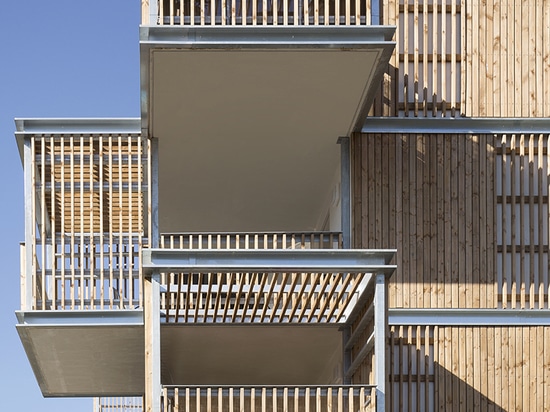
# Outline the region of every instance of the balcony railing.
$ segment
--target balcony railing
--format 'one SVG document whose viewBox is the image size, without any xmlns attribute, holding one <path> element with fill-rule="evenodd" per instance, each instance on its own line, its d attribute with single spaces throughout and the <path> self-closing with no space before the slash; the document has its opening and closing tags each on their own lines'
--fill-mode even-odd
<svg viewBox="0 0 550 412">
<path fill-rule="evenodd" d="M 324 232 L 314 231 L 312 232 L 276 232 L 222 233 L 169 233 L 161 235 L 161 247 L 173 249 L 342 249 L 342 232 Z"/>
<path fill-rule="evenodd" d="M 26 195 L 26 241 L 22 248 L 22 310 L 53 310 L 135 308 L 142 305 L 140 254 L 147 241 L 146 203 L 148 198 L 149 160 L 148 143 L 136 134 L 105 135 L 89 134 L 29 134 L 24 137 L 24 163 Z"/>
<path fill-rule="evenodd" d="M 366 273 L 326 273 L 272 272 L 266 273 L 248 272 L 208 272 L 188 274 L 176 273 L 161 273 L 161 309 L 166 323 L 330 323 L 345 320 L 346 311 L 358 292 L 364 290 L 368 277 Z M 272 232 L 268 233 L 250 233 L 166 234 L 161 237 L 161 247 L 168 249 L 280 250 L 307 249 L 322 250 L 341 249 L 342 237 L 340 232 L 312 232 L 284 233 Z"/>
<path fill-rule="evenodd" d="M 142 0 L 143 25 L 242 25 L 367 25 L 371 24 L 371 0 L 223 0 L 163 0 L 158 2 L 154 1 Z"/>
<path fill-rule="evenodd" d="M 366 412 L 375 410 L 375 387 L 371 385 L 337 386 L 294 386 L 290 387 L 276 386 L 243 386 L 239 387 L 227 386 L 210 386 L 181 387 L 167 386 L 163 388 L 163 410 L 167 412 L 185 411 L 212 412 L 232 411 L 279 412 Z"/>
</svg>

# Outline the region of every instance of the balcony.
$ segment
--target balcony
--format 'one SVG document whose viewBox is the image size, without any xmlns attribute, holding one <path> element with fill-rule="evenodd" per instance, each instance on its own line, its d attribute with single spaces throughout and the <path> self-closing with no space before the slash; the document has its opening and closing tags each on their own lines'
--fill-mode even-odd
<svg viewBox="0 0 550 412">
<path fill-rule="evenodd" d="M 174 25 L 285 25 L 372 25 L 373 14 L 376 21 L 379 13 L 376 2 L 368 0 L 274 0 L 164 0 L 159 2 L 153 1 L 142 1 L 143 24 Z"/>
<path fill-rule="evenodd" d="M 394 28 L 372 24 L 354 25 L 185 25 L 175 24 L 159 25 L 156 8 L 153 17 L 141 26 L 142 129 L 146 135 L 158 139 L 159 188 L 159 232 L 187 231 L 210 232 L 309 231 L 323 227 L 321 221 L 335 189 L 333 182 L 339 179 L 340 151 L 337 139 L 361 130 L 394 47 Z M 149 2 L 146 14 L 157 2 Z M 181 201 L 180 193 L 186 193 L 185 201 Z M 177 5 L 185 9 L 185 1 Z"/>
<path fill-rule="evenodd" d="M 52 120 L 17 120 L 17 136 L 24 165 L 26 204 L 26 234 L 21 256 L 22 295 L 17 328 L 42 391 L 47 396 L 138 396 L 144 393 L 147 315 L 145 308 L 158 319 L 156 329 L 163 346 L 159 349 L 162 385 L 210 385 L 215 375 L 217 385 L 292 385 L 313 386 L 352 380 L 357 370 L 367 364 L 374 368 L 374 353 L 380 354 L 385 343 L 385 281 L 395 268 L 390 262 L 394 251 L 364 251 L 343 249 L 341 232 L 294 231 L 290 232 L 230 232 L 168 233 L 159 236 L 158 247 L 150 247 L 150 228 L 158 226 L 151 204 L 157 204 L 154 195 L 154 143 L 141 137 L 139 120 L 78 119 Z M 151 295 L 146 286 L 158 281 L 159 288 Z M 342 365 L 342 353 L 348 353 L 349 362 Z M 260 361 L 266 369 L 257 369 Z M 351 332 L 343 337 L 343 329 Z"/>
</svg>

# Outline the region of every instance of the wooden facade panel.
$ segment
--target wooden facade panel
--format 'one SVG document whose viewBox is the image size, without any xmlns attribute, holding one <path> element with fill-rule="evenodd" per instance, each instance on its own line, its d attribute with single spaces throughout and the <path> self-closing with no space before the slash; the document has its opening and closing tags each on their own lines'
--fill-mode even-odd
<svg viewBox="0 0 550 412">
<path fill-rule="evenodd" d="M 388 411 L 429 411 L 442 410 L 449 411 L 480 410 L 489 411 L 534 410 L 541 411 L 550 410 L 547 400 L 550 388 L 550 364 L 549 349 L 550 328 L 542 326 L 524 327 L 444 327 L 392 326 L 389 339 L 391 368 L 389 373 L 390 391 Z"/>
<path fill-rule="evenodd" d="M 495 140 L 496 176 L 495 186 L 496 194 L 496 214 L 499 225 L 496 238 L 496 268 L 498 287 L 498 299 L 503 308 L 548 308 L 549 273 L 549 217 L 548 198 L 549 186 L 548 135 L 539 134 L 523 135 L 501 135 Z"/>
<path fill-rule="evenodd" d="M 466 1 L 466 13 L 463 21 L 465 37 L 463 55 L 467 56 L 464 62 L 464 93 L 465 99 L 462 113 L 467 116 L 486 117 L 546 117 L 550 115 L 549 94 L 550 83 L 548 79 L 550 68 L 549 44 L 550 40 L 550 26 L 547 19 L 550 14 L 550 3 L 541 0 L 503 1 L 490 0 L 482 2 L 474 1 Z"/>
<path fill-rule="evenodd" d="M 462 20 L 465 0 L 385 0 L 382 7 L 382 24 L 396 26 L 396 33 L 394 37 L 396 47 L 385 74 L 379 94 L 373 106 L 370 115 L 377 116 L 445 117 L 460 115 L 462 102 L 461 91 L 463 28 Z"/>
<path fill-rule="evenodd" d="M 361 193 L 361 197 L 354 193 L 354 199 L 359 200 L 354 206 L 354 248 L 397 248 L 396 262 L 398 269 L 390 281 L 389 294 L 390 307 L 427 308 L 431 307 L 480 308 L 495 307 L 497 293 L 494 266 L 495 225 L 493 185 L 495 169 L 493 136 L 456 135 L 452 136 L 400 134 L 384 135 L 357 134 L 352 139 L 354 170 L 355 189 Z M 381 174 L 388 166 L 396 172 L 383 178 Z"/>
</svg>

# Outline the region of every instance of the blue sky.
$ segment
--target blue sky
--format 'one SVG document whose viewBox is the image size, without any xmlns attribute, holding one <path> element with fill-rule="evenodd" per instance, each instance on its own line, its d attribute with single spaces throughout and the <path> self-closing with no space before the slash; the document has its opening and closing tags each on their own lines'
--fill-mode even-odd
<svg viewBox="0 0 550 412">
<path fill-rule="evenodd" d="M 0 292 L 0 396 L 3 411 L 21 410 L 49 412 L 80 411 L 92 411 L 92 399 L 46 399 L 42 396 L 16 332 L 14 311 L 19 308 L 19 242 L 23 240 L 24 229 L 23 212 L 23 172 L 14 137 L 14 117 L 139 117 L 139 46 L 140 0 L 98 0 L 90 1 L 56 0 L 2 1 L 0 31 L 0 180 L 1 187 L 0 216 L 0 246 L 2 286 Z"/>
</svg>

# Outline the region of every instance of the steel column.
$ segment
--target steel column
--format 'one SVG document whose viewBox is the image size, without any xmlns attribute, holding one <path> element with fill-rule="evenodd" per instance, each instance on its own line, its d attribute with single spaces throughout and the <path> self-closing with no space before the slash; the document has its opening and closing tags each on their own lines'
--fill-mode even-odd
<svg viewBox="0 0 550 412">
<path fill-rule="evenodd" d="M 343 240 L 343 248 L 347 249 L 351 248 L 351 191 L 350 158 L 350 146 L 349 137 L 341 137 L 337 140 L 341 147 L 341 164 L 340 181 L 341 209 L 341 228 Z"/>
<path fill-rule="evenodd" d="M 33 277 L 35 270 L 35 262 L 33 255 L 35 245 L 34 226 L 35 228 L 33 201 L 35 197 L 33 187 L 32 177 L 33 165 L 31 142 L 31 137 L 24 137 L 24 146 L 23 150 L 24 156 L 24 177 L 25 221 L 25 272 L 23 275 L 25 278 L 25 290 L 21 292 L 26 296 L 21 303 L 26 306 L 20 308 L 23 310 L 31 310 L 37 308 L 33 308 Z"/>
<path fill-rule="evenodd" d="M 379 412 L 385 411 L 385 406 L 387 382 L 388 363 L 387 350 L 387 307 L 386 303 L 387 287 L 385 274 L 380 273 L 376 273 L 374 305 L 374 338 L 375 368 L 374 375 L 376 387 L 376 410 Z"/>
<path fill-rule="evenodd" d="M 158 271 L 154 271 L 148 276 L 144 276 L 143 286 L 144 296 L 144 316 L 145 338 L 145 412 L 161 412 L 161 393 L 162 393 L 160 372 L 161 358 L 160 335 L 160 275 Z M 151 150 L 151 187 L 149 188 L 151 195 L 151 204 L 149 205 L 151 226 L 150 231 L 151 237 L 150 242 L 152 247 L 158 247 L 160 239 L 158 220 L 158 139 L 150 138 Z M 142 266 L 143 273 L 146 274 L 144 270 Z"/>
</svg>

